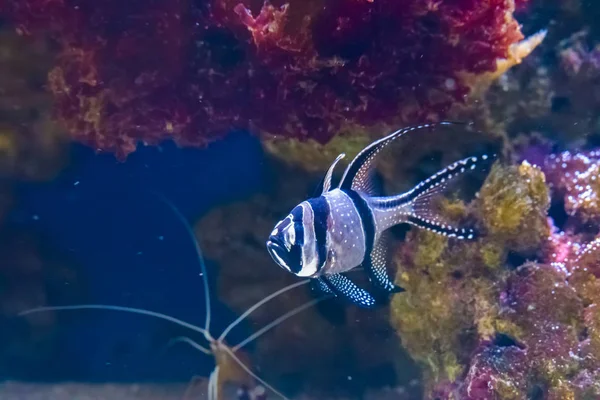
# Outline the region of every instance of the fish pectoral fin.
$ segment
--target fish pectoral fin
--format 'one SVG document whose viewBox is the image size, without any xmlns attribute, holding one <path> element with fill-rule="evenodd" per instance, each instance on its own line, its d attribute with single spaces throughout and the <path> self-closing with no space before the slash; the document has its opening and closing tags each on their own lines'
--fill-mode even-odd
<svg viewBox="0 0 600 400">
<path fill-rule="evenodd" d="M 365 308 L 371 308 L 376 305 L 376 301 L 374 297 L 364 289 L 360 288 L 346 276 L 339 274 L 335 274 L 334 275 L 330 275 L 321 278 L 335 295 L 343 297 L 356 305 Z"/>
<path fill-rule="evenodd" d="M 324 294 L 331 295 L 337 296 L 336 295 L 328 286 L 323 280 L 323 279 L 319 277 L 320 278 L 315 278 L 311 280 L 310 284 L 311 290 L 312 290 L 320 294 Z"/>
<path fill-rule="evenodd" d="M 404 289 L 394 284 L 394 283 L 390 278 L 387 269 L 389 258 L 388 250 L 389 250 L 388 232 L 387 231 L 382 234 L 373 247 L 370 253 L 364 262 L 363 267 L 372 284 L 379 290 L 389 293 L 398 293 L 404 291 Z"/>
</svg>

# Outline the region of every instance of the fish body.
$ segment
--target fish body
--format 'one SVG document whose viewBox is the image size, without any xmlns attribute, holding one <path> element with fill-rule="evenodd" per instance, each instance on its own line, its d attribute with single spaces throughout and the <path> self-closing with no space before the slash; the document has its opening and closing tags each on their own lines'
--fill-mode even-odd
<svg viewBox="0 0 600 400">
<path fill-rule="evenodd" d="M 295 275 L 314 279 L 314 284 L 320 291 L 342 297 L 361 307 L 373 307 L 376 303 L 375 298 L 366 290 L 359 287 L 343 274 L 361 265 L 372 283 L 378 290 L 388 293 L 400 292 L 404 289 L 394 284 L 387 273 L 388 255 L 387 230 L 395 225 L 406 223 L 443 235 L 467 240 L 476 238 L 475 230 L 467 228 L 455 228 L 433 214 L 430 202 L 433 197 L 444 189 L 451 180 L 492 158 L 487 155 L 469 157 L 459 161 L 436 173 L 407 192 L 392 196 L 382 196 L 377 190 L 373 182 L 374 162 L 379 152 L 392 141 L 411 131 L 433 127 L 434 123 L 401 129 L 374 142 L 361 151 L 348 166 L 337 188 L 331 188 L 333 170 L 344 154 L 337 157 L 328 170 L 324 179 L 321 195 L 301 202 L 284 219 L 277 223 L 266 243 L 268 251 L 277 264 Z M 454 123 L 443 122 L 437 125 L 450 125 Z"/>
</svg>

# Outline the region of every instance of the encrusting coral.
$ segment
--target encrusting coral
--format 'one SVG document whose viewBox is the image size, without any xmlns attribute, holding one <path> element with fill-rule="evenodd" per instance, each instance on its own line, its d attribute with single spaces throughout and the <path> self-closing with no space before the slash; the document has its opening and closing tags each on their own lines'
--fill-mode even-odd
<svg viewBox="0 0 600 400">
<path fill-rule="evenodd" d="M 549 179 L 549 183 L 557 195 L 562 195 L 565 206 L 565 211 L 572 216 L 576 216 L 581 223 L 594 222 L 599 222 L 600 214 L 600 151 L 595 151 L 576 153 L 566 151 L 559 154 L 550 156 L 545 160 L 544 168 Z"/>
<path fill-rule="evenodd" d="M 89 2 L 85 1 L 7 0 L 0 10 L 23 34 L 49 33 L 61 47 L 58 63 L 49 75 L 49 85 L 55 100 L 58 119 L 66 126 L 72 137 L 101 151 L 115 152 L 120 159 L 133 152 L 138 142 L 153 144 L 170 137 L 182 145 L 202 145 L 221 137 L 233 128 L 246 129 L 262 134 L 326 143 L 341 131 L 359 129 L 383 123 L 398 125 L 440 118 L 456 102 L 463 102 L 473 80 L 466 77 L 498 71 L 498 60 L 520 61 L 512 46 L 524 38 L 513 15 L 515 8 L 527 4 L 524 0 L 446 1 L 376 1 L 336 0 L 323 7 L 322 0 L 281 2 L 213 0 L 204 2 L 143 0 Z"/>
<path fill-rule="evenodd" d="M 391 308 L 391 318 L 406 349 L 424 367 L 427 398 L 479 400 L 536 398 L 553 399 L 590 399 L 600 397 L 600 358 L 598 332 L 598 305 L 600 301 L 600 285 L 597 280 L 600 251 L 593 233 L 576 231 L 561 232 L 547 216 L 552 196 L 559 199 L 562 193 L 549 184 L 541 168 L 524 161 L 518 167 L 495 164 L 476 198 L 469 205 L 458 201 L 445 203 L 459 221 L 476 220 L 482 233 L 478 241 L 470 243 L 454 241 L 425 232 L 411 231 L 396 253 L 398 268 L 397 283 L 408 290 L 395 296 Z M 574 167 L 551 171 L 551 180 Z M 561 156 L 549 156 L 548 161 L 555 162 Z"/>
</svg>

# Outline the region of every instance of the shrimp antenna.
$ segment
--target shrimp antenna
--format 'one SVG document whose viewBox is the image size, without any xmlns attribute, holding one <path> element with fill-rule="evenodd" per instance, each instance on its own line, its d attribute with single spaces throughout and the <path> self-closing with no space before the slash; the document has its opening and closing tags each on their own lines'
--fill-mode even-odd
<svg viewBox="0 0 600 400">
<path fill-rule="evenodd" d="M 311 300 L 281 316 L 250 336 L 231 349 L 235 352 L 249 343 L 253 341 L 281 323 L 302 311 L 313 306 L 314 305 L 323 300 L 331 296 L 324 296 L 319 298 Z"/>
<path fill-rule="evenodd" d="M 118 311 L 143 315 L 153 317 L 170 322 L 183 327 L 200 333 L 206 336 L 209 332 L 198 326 L 168 315 L 148 310 L 136 308 L 110 305 L 90 304 L 88 305 L 56 306 L 49 306 L 30 309 L 19 313 L 18 315 L 22 316 L 35 313 L 47 311 L 76 310 L 91 310 L 89 309 Z M 210 353 L 209 349 L 203 348 L 203 351 Z"/>
<path fill-rule="evenodd" d="M 169 207 L 184 226 L 189 237 L 192 241 L 194 245 L 198 261 L 200 266 L 203 283 L 206 309 L 206 316 L 204 328 L 204 335 L 207 340 L 211 340 L 206 336 L 210 334 L 211 310 L 208 278 L 207 271 L 202 252 L 198 243 L 198 239 L 190 224 L 177 207 L 163 195 L 157 192 L 153 192 L 159 199 Z"/>
<path fill-rule="evenodd" d="M 291 284 L 275 292 L 261 300 L 255 304 L 247 310 L 228 326 L 219 337 L 218 341 L 222 342 L 230 331 L 249 315 L 257 309 L 272 299 L 292 289 L 305 284 L 311 280 L 306 278 L 305 280 Z"/>
</svg>

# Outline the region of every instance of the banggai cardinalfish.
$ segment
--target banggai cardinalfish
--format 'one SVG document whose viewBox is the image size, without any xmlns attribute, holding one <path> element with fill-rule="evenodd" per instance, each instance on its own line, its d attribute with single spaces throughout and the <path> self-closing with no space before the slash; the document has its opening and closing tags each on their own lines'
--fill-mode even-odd
<svg viewBox="0 0 600 400">
<path fill-rule="evenodd" d="M 460 239 L 473 239 L 476 235 L 473 229 L 451 227 L 435 216 L 430 203 L 433 196 L 445 189 L 449 181 L 487 161 L 493 159 L 495 155 L 472 156 L 456 162 L 421 182 L 407 192 L 393 196 L 380 196 L 373 181 L 374 162 L 378 154 L 391 142 L 412 131 L 444 125 L 456 125 L 450 121 L 436 124 L 426 124 L 404 128 L 372 143 L 360 152 L 348 166 L 343 175 L 338 187 L 331 189 L 333 169 L 345 154 L 340 154 L 329 168 L 325 176 L 321 196 L 304 201 L 295 207 L 284 219 L 277 223 L 266 243 L 269 254 L 279 266 L 300 277 L 313 278 L 315 287 L 324 292 L 345 298 L 358 306 L 369 308 L 376 304 L 375 298 L 367 291 L 359 287 L 343 274 L 361 265 L 375 288 L 387 294 L 404 291 L 390 279 L 386 266 L 388 262 L 386 234 L 388 229 L 398 224 L 407 223 L 443 235 Z"/>
</svg>

